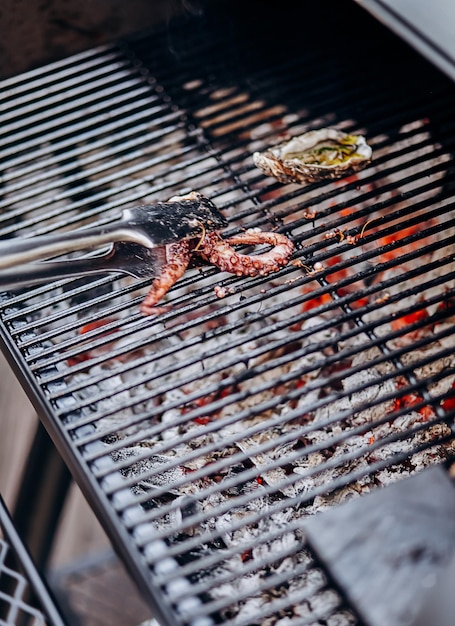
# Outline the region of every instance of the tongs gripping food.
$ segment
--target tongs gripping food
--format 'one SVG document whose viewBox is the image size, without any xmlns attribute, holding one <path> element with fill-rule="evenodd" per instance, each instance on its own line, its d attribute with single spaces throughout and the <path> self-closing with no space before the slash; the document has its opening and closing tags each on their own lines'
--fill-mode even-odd
<svg viewBox="0 0 455 626">
<path fill-rule="evenodd" d="M 7 286 L 40 282 L 53 278 L 111 271 L 123 272 L 134 276 L 153 275 L 163 260 L 163 246 L 184 239 L 200 237 L 207 231 L 220 229 L 226 225 L 226 221 L 211 200 L 193 191 L 188 196 L 174 197 L 168 201 L 124 209 L 121 220 L 103 225 L 59 234 L 0 241 L 0 270 L 4 270 L 0 276 L 0 285 Z M 86 249 L 100 248 L 107 245 L 111 247 L 105 254 L 86 258 L 68 259 L 50 262 L 42 260 Z M 148 267 L 141 269 L 141 263 Z M 38 260 L 42 262 L 31 263 Z"/>
</svg>

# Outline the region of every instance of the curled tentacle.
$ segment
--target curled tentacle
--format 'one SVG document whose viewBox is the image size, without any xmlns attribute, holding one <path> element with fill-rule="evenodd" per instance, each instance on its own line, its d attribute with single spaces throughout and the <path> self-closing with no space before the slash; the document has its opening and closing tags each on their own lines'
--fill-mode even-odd
<svg viewBox="0 0 455 626">
<path fill-rule="evenodd" d="M 164 265 L 159 274 L 154 280 L 147 295 L 141 304 L 141 312 L 146 315 L 151 315 L 157 312 L 155 306 L 167 292 L 184 274 L 188 266 L 191 257 L 190 242 L 183 240 L 178 242 L 167 245 L 166 250 L 167 263 Z"/>
<path fill-rule="evenodd" d="M 182 241 L 166 246 L 166 254 L 167 262 L 153 282 L 147 295 L 141 305 L 141 312 L 146 315 L 151 315 L 161 311 L 155 306 L 167 292 L 183 275 L 189 264 L 192 254 L 198 254 L 215 265 L 221 270 L 232 273 L 238 276 L 250 276 L 265 275 L 277 271 L 283 266 L 287 264 L 294 249 L 293 243 L 285 236 L 278 233 L 249 230 L 241 234 L 225 239 L 215 232 L 206 233 L 196 246 L 194 241 Z M 233 246 L 242 244 L 253 245 L 268 244 L 274 247 L 267 252 L 255 255 L 246 255 L 236 251 Z"/>
<path fill-rule="evenodd" d="M 241 276 L 247 276 L 265 275 L 277 271 L 283 266 L 287 264 L 294 249 L 293 243 L 285 236 L 278 233 L 251 230 L 224 240 L 215 232 L 207 233 L 198 251 L 209 261 L 223 271 L 229 272 Z M 274 246 L 270 251 L 255 255 L 245 255 L 236 251 L 233 246 L 242 244 L 256 245 L 261 244 L 269 244 Z"/>
</svg>

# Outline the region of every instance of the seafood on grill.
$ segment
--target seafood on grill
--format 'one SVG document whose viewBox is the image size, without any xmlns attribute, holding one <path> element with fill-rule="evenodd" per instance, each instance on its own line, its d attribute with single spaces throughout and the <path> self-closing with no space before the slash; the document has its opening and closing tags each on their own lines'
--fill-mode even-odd
<svg viewBox="0 0 455 626">
<path fill-rule="evenodd" d="M 154 280 L 148 293 L 141 305 L 141 312 L 146 315 L 151 315 L 157 313 L 156 305 L 172 286 L 183 276 L 193 256 L 198 256 L 204 260 L 215 265 L 222 271 L 232 273 L 238 276 L 264 276 L 277 271 L 288 263 L 294 249 L 294 245 L 288 237 L 279 233 L 262 231 L 258 229 L 249 229 L 244 232 L 224 240 L 218 232 L 205 232 L 200 240 L 194 239 L 180 241 L 166 246 L 166 262 L 159 274 Z M 268 244 L 273 246 L 271 250 L 255 255 L 243 254 L 234 249 L 235 245 L 259 245 Z"/>
<path fill-rule="evenodd" d="M 337 179 L 354 173 L 365 167 L 372 159 L 372 150 L 363 136 L 359 135 L 348 134 L 333 128 L 323 128 L 302 134 L 263 152 L 254 152 L 253 159 L 256 166 L 263 170 L 266 175 L 271 176 L 283 183 L 309 183 L 316 182 L 326 179 Z"/>
</svg>

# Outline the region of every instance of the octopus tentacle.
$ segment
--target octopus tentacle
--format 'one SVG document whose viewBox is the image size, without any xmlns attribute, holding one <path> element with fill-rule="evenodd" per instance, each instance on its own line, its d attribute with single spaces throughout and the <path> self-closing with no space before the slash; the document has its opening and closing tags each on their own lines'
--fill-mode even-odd
<svg viewBox="0 0 455 626">
<path fill-rule="evenodd" d="M 155 306 L 167 292 L 183 275 L 187 268 L 191 258 L 191 253 L 190 244 L 186 239 L 178 242 L 170 244 L 166 246 L 166 253 L 167 263 L 164 265 L 159 274 L 154 280 L 147 295 L 141 304 L 141 312 L 146 315 L 150 315 L 156 313 Z"/>
<path fill-rule="evenodd" d="M 239 276 L 250 276 L 265 275 L 277 271 L 283 266 L 287 264 L 294 249 L 293 243 L 285 236 L 278 233 L 251 230 L 224 240 L 215 232 L 207 233 L 198 251 L 209 261 L 223 271 L 229 272 Z M 265 243 L 274 246 L 270 251 L 255 255 L 247 255 L 239 253 L 232 246 L 243 244 L 257 245 Z"/>
<path fill-rule="evenodd" d="M 265 275 L 277 271 L 287 264 L 294 249 L 294 244 L 285 236 L 279 233 L 248 230 L 243 233 L 223 240 L 217 232 L 204 233 L 202 237 L 196 245 L 194 240 L 185 240 L 166 246 L 166 263 L 159 274 L 154 280 L 147 295 L 141 305 L 141 312 L 146 315 L 151 315 L 161 312 L 156 305 L 167 292 L 183 275 L 189 264 L 192 254 L 197 254 L 213 264 L 223 271 L 229 272 L 239 276 L 250 276 Z M 273 246 L 270 251 L 260 254 L 252 255 L 242 254 L 236 251 L 233 246 L 243 244 L 251 245 L 268 244 Z"/>
</svg>

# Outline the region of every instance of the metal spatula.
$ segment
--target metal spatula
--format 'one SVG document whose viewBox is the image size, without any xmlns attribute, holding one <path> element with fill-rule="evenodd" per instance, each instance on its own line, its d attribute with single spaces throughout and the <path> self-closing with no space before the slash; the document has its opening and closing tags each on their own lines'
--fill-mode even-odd
<svg viewBox="0 0 455 626">
<path fill-rule="evenodd" d="M 200 237 L 206 231 L 217 230 L 227 225 L 225 218 L 208 198 L 193 192 L 187 196 L 175 197 L 167 202 L 159 202 L 124 210 L 120 221 L 104 225 L 53 235 L 0 241 L 0 287 L 13 287 L 51 281 L 59 278 L 109 272 L 120 272 L 136 277 L 154 277 L 165 261 L 165 245 L 184 239 Z M 43 260 L 81 250 L 102 248 L 108 245 L 109 249 L 104 253 L 86 257 L 52 261 Z"/>
</svg>

